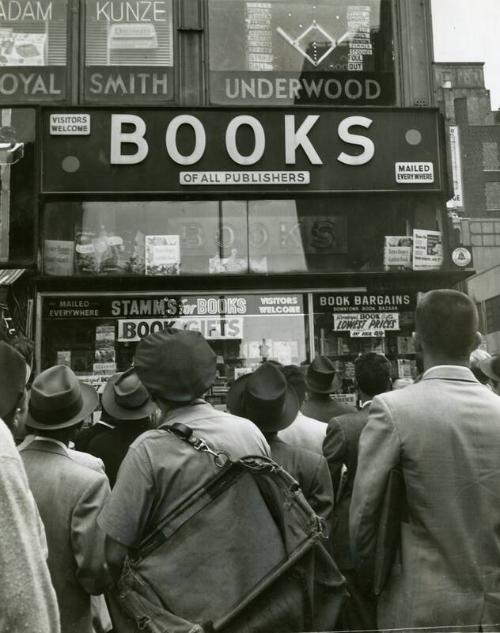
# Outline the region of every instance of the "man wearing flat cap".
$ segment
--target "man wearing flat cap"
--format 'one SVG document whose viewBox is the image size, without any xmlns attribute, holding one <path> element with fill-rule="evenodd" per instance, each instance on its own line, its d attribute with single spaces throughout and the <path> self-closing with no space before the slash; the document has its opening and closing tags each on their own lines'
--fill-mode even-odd
<svg viewBox="0 0 500 633">
<path fill-rule="evenodd" d="M 214 471 L 189 444 L 178 440 L 163 429 L 177 422 L 191 428 L 194 435 L 203 439 L 212 450 L 224 450 L 234 459 L 247 455 L 269 455 L 269 448 L 264 437 L 255 425 L 248 420 L 214 409 L 202 397 L 216 379 L 216 356 L 200 333 L 167 328 L 163 331 L 148 335 L 138 345 L 135 352 L 134 367 L 141 381 L 162 413 L 160 428 L 146 432 L 133 442 L 121 466 L 116 483 L 99 519 L 100 524 L 107 535 L 106 554 L 111 573 L 116 580 L 119 576 L 126 554 L 154 529 L 173 507 L 214 475 Z"/>
<path fill-rule="evenodd" d="M 68 453 L 67 447 L 82 422 L 96 407 L 98 399 L 94 389 L 78 380 L 70 368 L 59 364 L 44 371 L 33 381 L 26 421 L 27 430 L 34 435 L 33 440 L 20 451 L 34 496 L 46 531 L 49 554 L 48 562 L 59 605 L 62 633 L 92 633 L 91 594 L 101 594 L 110 581 L 104 559 L 104 534 L 97 525 L 97 516 L 109 492 L 109 484 L 105 475 L 80 464 Z"/>
<path fill-rule="evenodd" d="M 306 384 L 308 395 L 301 408 L 302 413 L 307 416 L 321 421 L 327 423 L 331 418 L 344 414 L 357 412 L 355 408 L 343 403 L 337 402 L 329 396 L 334 392 L 335 367 L 327 356 L 317 355 L 309 366 L 306 373 Z"/>
</svg>

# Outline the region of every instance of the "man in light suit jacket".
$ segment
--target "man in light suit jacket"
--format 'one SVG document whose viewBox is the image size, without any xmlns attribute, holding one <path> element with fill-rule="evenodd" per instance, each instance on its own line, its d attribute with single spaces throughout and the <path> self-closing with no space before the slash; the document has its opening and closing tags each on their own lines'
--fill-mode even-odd
<svg viewBox="0 0 500 633">
<path fill-rule="evenodd" d="M 382 629 L 413 631 L 426 626 L 426 630 L 454 631 L 463 626 L 467 631 L 500 630 L 500 612 L 500 399 L 477 381 L 468 367 L 470 351 L 479 344 L 477 311 L 472 301 L 464 294 L 450 290 L 434 290 L 423 295 L 416 309 L 416 349 L 422 351 L 425 371 L 420 382 L 402 389 L 375 397 L 370 408 L 369 420 L 362 433 L 350 515 L 352 545 L 360 563 L 369 560 L 374 551 L 379 514 L 390 469 L 397 466 L 401 467 L 406 488 L 408 521 L 401 524 L 401 548 L 378 602 L 378 627 Z"/>
<path fill-rule="evenodd" d="M 55 366 L 44 371 L 33 382 L 27 416 L 27 429 L 35 437 L 20 450 L 28 477 L 46 532 L 49 553 L 48 564 L 59 605 L 61 620 L 61 633 L 92 633 L 91 594 L 100 594 L 110 582 L 104 556 L 104 534 L 97 525 L 97 517 L 110 491 L 108 480 L 104 474 L 79 463 L 69 453 L 67 447 L 81 422 L 97 406 L 97 394 L 91 387 L 79 382 L 73 372 L 66 366 Z"/>
</svg>

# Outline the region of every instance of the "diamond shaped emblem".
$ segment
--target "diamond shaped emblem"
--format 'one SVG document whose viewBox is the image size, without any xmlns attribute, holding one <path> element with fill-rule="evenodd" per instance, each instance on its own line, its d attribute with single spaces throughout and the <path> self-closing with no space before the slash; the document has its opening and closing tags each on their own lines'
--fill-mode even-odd
<svg viewBox="0 0 500 633">
<path fill-rule="evenodd" d="M 312 24 L 303 31 L 298 37 L 294 39 L 285 31 L 280 26 L 276 29 L 279 34 L 305 58 L 314 66 L 318 66 L 349 34 L 345 34 L 337 41 L 320 25 L 314 20 Z M 312 56 L 307 50 L 307 45 L 310 41 L 311 34 L 313 34 L 313 47 L 321 35 L 321 43 L 330 43 L 330 45 L 324 53 L 318 58 L 313 54 Z M 307 37 L 307 43 L 305 41 Z"/>
</svg>

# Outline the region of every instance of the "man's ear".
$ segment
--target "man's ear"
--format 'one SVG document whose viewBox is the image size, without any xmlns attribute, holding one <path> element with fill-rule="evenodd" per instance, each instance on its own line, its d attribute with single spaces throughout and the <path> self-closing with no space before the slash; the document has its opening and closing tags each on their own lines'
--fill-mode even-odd
<svg viewBox="0 0 500 633">
<path fill-rule="evenodd" d="M 412 334 L 413 341 L 414 343 L 415 351 L 421 353 L 423 350 L 420 337 L 418 333 L 414 331 Z"/>
<path fill-rule="evenodd" d="M 481 332 L 477 331 L 474 336 L 474 343 L 473 350 L 477 349 L 482 343 L 482 336 Z"/>
</svg>

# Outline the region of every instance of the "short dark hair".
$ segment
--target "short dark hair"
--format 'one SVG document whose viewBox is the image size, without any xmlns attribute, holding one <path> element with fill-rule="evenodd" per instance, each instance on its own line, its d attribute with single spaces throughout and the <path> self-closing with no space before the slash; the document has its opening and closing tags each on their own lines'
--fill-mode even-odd
<svg viewBox="0 0 500 633">
<path fill-rule="evenodd" d="M 294 389 L 297 395 L 301 406 L 305 398 L 306 390 L 306 384 L 305 377 L 303 372 L 298 366 L 294 365 L 287 365 L 281 368 L 281 370 L 284 375 L 288 385 L 289 385 Z"/>
<path fill-rule="evenodd" d="M 424 347 L 435 353 L 439 353 L 451 359 L 460 360 L 467 358 L 475 345 L 475 339 L 478 326 L 478 315 L 476 307 L 471 299 L 465 294 L 456 290 L 441 289 L 430 291 L 421 296 L 416 309 L 416 330 Z"/>
<path fill-rule="evenodd" d="M 38 436 L 50 438 L 61 441 L 65 443 L 70 440 L 72 440 L 77 433 L 81 428 L 83 426 L 83 422 L 78 422 L 80 423 L 71 426 L 60 429 L 55 429 L 51 430 L 47 429 L 37 429 L 28 425 L 26 427 L 27 434 L 33 434 Z"/>
<path fill-rule="evenodd" d="M 19 334 L 7 342 L 22 355 L 25 360 L 27 364 L 31 366 L 33 358 L 34 342 L 23 334 Z"/>
<path fill-rule="evenodd" d="M 355 361 L 355 376 L 357 384 L 360 390 L 367 395 L 371 397 L 384 392 L 389 389 L 391 382 L 392 367 L 390 361 L 382 354 L 374 352 L 367 352 L 358 357 Z"/>
</svg>

